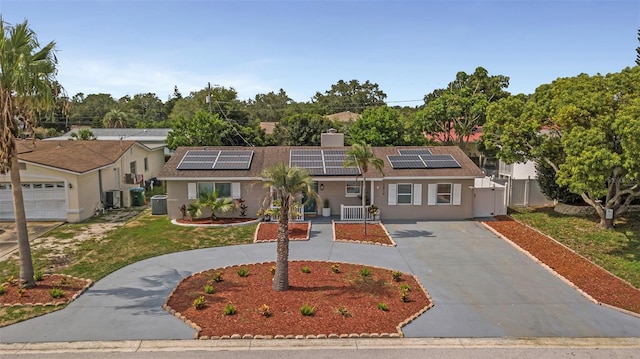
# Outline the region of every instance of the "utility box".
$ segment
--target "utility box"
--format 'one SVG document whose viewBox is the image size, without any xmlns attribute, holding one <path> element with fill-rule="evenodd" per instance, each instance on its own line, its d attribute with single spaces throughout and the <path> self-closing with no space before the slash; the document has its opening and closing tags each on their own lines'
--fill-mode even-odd
<svg viewBox="0 0 640 359">
<path fill-rule="evenodd" d="M 132 188 L 130 189 L 131 199 L 131 206 L 143 206 L 145 203 L 144 197 L 145 195 L 145 189 L 141 187 L 137 187 L 139 188 Z"/>
<path fill-rule="evenodd" d="M 151 209 L 152 215 L 166 215 L 167 213 L 167 196 L 165 195 L 155 195 L 151 197 Z"/>
</svg>

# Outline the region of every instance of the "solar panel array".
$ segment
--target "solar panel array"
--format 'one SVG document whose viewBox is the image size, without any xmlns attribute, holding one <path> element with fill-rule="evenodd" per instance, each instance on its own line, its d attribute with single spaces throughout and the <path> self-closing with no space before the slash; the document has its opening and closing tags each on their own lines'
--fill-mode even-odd
<svg viewBox="0 0 640 359">
<path fill-rule="evenodd" d="M 353 166 L 343 167 L 344 162 L 347 157 L 346 150 L 333 150 L 311 149 L 292 149 L 290 152 L 290 166 L 295 166 L 307 169 L 311 175 L 318 176 L 326 175 L 329 176 L 338 176 L 359 175 L 360 171 L 358 167 Z"/>
<path fill-rule="evenodd" d="M 177 167 L 178 170 L 245 170 L 250 168 L 251 163 L 254 151 L 249 150 L 188 150 Z"/>
<path fill-rule="evenodd" d="M 388 155 L 387 157 L 391 165 L 395 169 L 424 169 L 447 168 L 461 168 L 461 166 L 453 156 L 449 154 L 441 155 L 434 155 L 427 149 L 411 149 L 407 150 L 399 150 L 400 155 Z"/>
</svg>

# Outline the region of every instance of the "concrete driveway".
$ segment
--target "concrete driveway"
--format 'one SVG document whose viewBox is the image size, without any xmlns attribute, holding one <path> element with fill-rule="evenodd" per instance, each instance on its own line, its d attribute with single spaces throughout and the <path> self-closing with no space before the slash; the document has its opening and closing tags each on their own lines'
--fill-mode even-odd
<svg viewBox="0 0 640 359">
<path fill-rule="evenodd" d="M 309 242 L 291 242 L 290 258 L 350 262 L 391 268 L 416 274 L 434 299 L 435 306 L 403 329 L 406 337 L 640 337 L 640 319 L 591 303 L 576 291 L 476 222 L 470 221 L 448 222 L 404 222 L 386 223 L 387 228 L 397 243 L 397 248 L 368 245 L 332 242 L 330 223 L 314 222 Z M 160 308 L 166 297 L 182 277 L 202 270 L 230 265 L 275 260 L 275 243 L 264 243 L 228 247 L 214 248 L 165 255 L 136 263 L 113 273 L 97 283 L 78 299 L 63 310 L 0 329 L 0 342 L 31 342 L 152 339 L 193 339 L 193 330 Z"/>
<path fill-rule="evenodd" d="M 0 260 L 5 260 L 13 253 L 17 251 L 17 237 L 14 222 L 0 222 Z M 31 241 L 41 236 L 47 232 L 61 225 L 64 222 L 27 222 L 27 228 L 29 235 L 29 240 Z"/>
</svg>

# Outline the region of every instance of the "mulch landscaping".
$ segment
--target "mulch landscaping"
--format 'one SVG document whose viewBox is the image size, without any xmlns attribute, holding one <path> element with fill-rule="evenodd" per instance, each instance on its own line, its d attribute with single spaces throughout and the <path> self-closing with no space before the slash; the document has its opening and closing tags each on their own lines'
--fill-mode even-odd
<svg viewBox="0 0 640 359">
<path fill-rule="evenodd" d="M 353 335 L 378 336 L 401 335 L 400 326 L 405 324 L 431 306 L 430 298 L 416 278 L 408 274 L 403 274 L 400 281 L 394 281 L 390 270 L 353 264 L 311 261 L 290 261 L 289 266 L 289 279 L 290 287 L 288 291 L 276 292 L 271 289 L 273 276 L 271 269 L 276 263 L 251 264 L 210 270 L 185 278 L 168 298 L 165 308 L 201 328 L 198 335 L 203 338 L 232 337 L 254 337 L 258 336 L 291 338 L 297 336 L 336 337 Z M 400 285 L 408 285 L 410 289 L 407 303 L 400 299 Z M 305 304 L 315 308 L 314 315 L 303 316 L 300 309 Z M 204 296 L 205 304 L 203 309 L 194 309 L 194 299 Z M 241 266 L 249 270 L 249 275 L 243 278 L 236 273 Z M 237 313 L 230 315 L 223 314 L 227 305 L 233 305 Z M 211 294 L 205 294 L 205 285 L 211 285 L 215 291 Z M 216 282 L 213 275 L 217 272 L 222 272 L 222 281 Z M 388 310 L 384 311 L 377 307 L 385 303 Z M 364 277 L 361 272 L 369 270 L 370 274 Z M 303 267 L 307 267 L 310 273 L 303 273 Z M 338 273 L 333 272 L 334 265 L 338 266 Z"/>
<path fill-rule="evenodd" d="M 496 221 L 483 222 L 495 230 L 546 265 L 597 301 L 635 313 L 640 314 L 640 290 L 589 261 L 573 251 L 547 236 L 507 216 L 498 216 Z"/>
<path fill-rule="evenodd" d="M 384 228 L 382 224 L 378 223 L 373 223 L 367 224 L 366 229 L 367 232 L 365 237 L 364 230 L 364 225 L 361 223 L 334 223 L 334 232 L 336 241 L 341 241 L 361 243 L 375 244 L 391 246 L 395 246 L 395 243 Z"/>
<path fill-rule="evenodd" d="M 256 233 L 254 238 L 254 242 L 272 242 L 277 240 L 278 223 L 261 222 L 256 229 Z M 311 226 L 311 222 L 291 222 L 288 224 L 289 236 L 289 240 L 292 241 L 308 240 Z"/>
<path fill-rule="evenodd" d="M 36 287 L 27 289 L 19 289 L 18 280 L 14 279 L 9 282 L 2 284 L 4 288 L 5 292 L 0 295 L 0 306 L 33 305 L 57 305 L 66 304 L 76 298 L 73 297 L 80 294 L 90 285 L 91 281 L 58 274 L 44 276 L 41 281 L 36 281 Z M 58 299 L 52 296 L 51 291 L 57 289 L 61 290 L 61 295 Z"/>
</svg>

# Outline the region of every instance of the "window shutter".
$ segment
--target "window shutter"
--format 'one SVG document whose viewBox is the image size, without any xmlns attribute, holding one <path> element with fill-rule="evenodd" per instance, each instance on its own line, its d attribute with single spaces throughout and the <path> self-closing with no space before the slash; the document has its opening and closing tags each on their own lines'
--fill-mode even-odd
<svg viewBox="0 0 640 359">
<path fill-rule="evenodd" d="M 198 198 L 197 193 L 197 188 L 196 183 L 188 183 L 188 199 L 196 199 Z"/>
<path fill-rule="evenodd" d="M 422 184 L 414 184 L 413 187 L 413 205 L 422 205 Z"/>
<path fill-rule="evenodd" d="M 241 188 L 240 183 L 236 182 L 232 182 L 231 185 L 231 197 L 234 199 L 240 199 L 241 197 Z"/>
<path fill-rule="evenodd" d="M 426 203 L 430 206 L 436 205 L 437 201 L 437 184 L 428 184 L 428 203 Z"/>
<path fill-rule="evenodd" d="M 396 205 L 397 203 L 397 185 L 395 184 L 389 184 L 388 187 L 388 205 Z"/>
<path fill-rule="evenodd" d="M 460 205 L 461 203 L 461 184 L 453 184 L 453 205 Z"/>
</svg>

